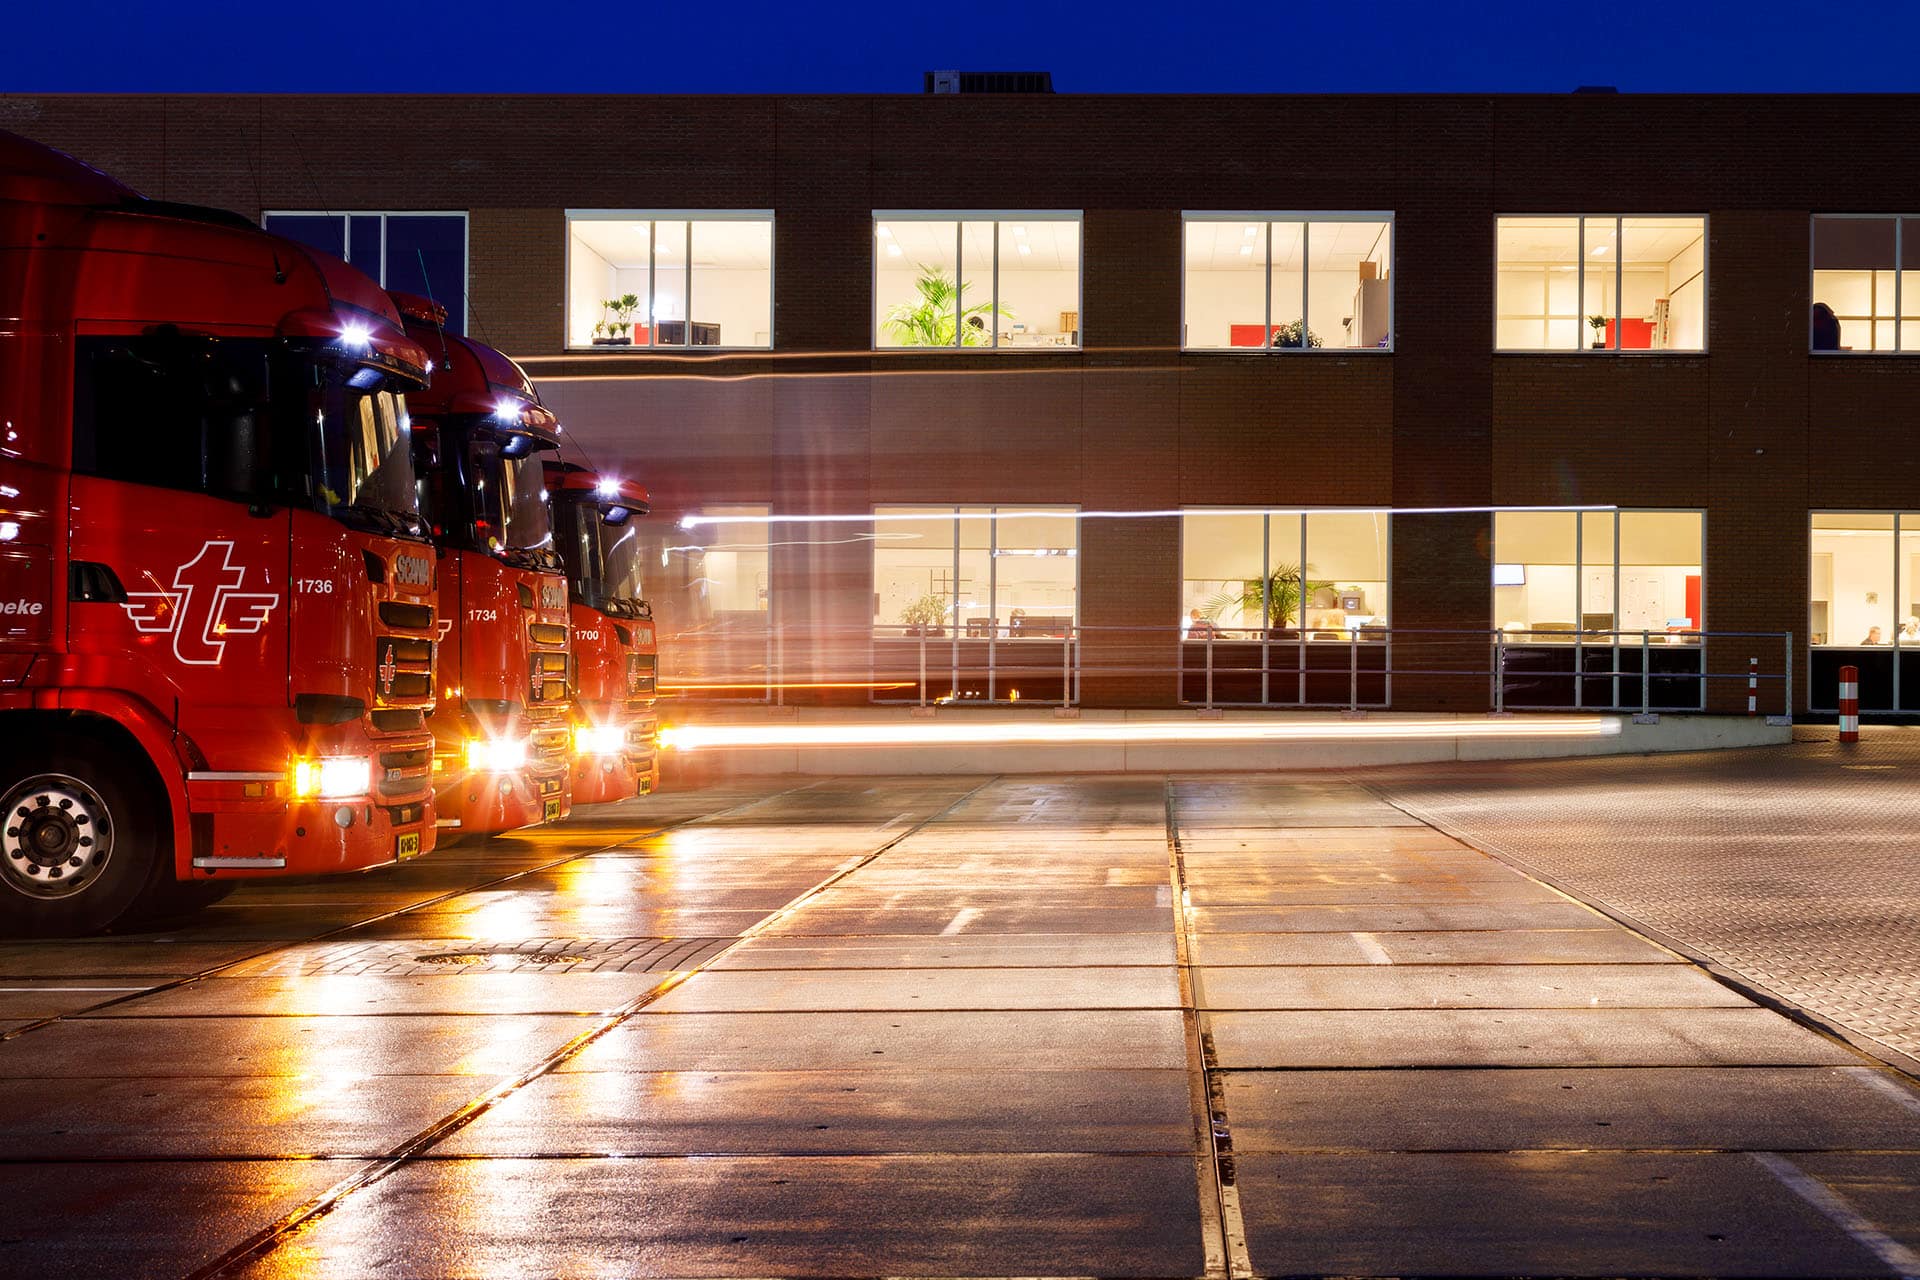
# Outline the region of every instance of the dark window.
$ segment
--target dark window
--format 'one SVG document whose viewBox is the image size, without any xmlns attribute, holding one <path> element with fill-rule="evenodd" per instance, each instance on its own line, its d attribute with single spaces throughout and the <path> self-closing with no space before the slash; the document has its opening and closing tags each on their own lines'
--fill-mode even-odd
<svg viewBox="0 0 1920 1280">
<path fill-rule="evenodd" d="M 448 331 L 461 334 L 465 308 L 465 219 L 459 216 L 431 215 L 390 215 L 386 218 L 385 287 L 430 298 L 446 308 Z"/>
<path fill-rule="evenodd" d="M 448 332 L 463 333 L 466 301 L 466 220 L 464 215 L 395 213 L 307 214 L 267 213 L 262 225 L 270 231 L 342 258 L 387 288 L 428 298 L 446 307 Z"/>
</svg>

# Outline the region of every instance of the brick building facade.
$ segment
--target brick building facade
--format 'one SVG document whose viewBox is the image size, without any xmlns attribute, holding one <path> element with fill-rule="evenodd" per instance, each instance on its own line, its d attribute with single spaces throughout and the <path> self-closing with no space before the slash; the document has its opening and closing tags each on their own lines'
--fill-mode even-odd
<svg viewBox="0 0 1920 1280">
<path fill-rule="evenodd" d="M 238 209 L 465 210 L 471 333 L 520 359 L 598 463 L 645 479 L 664 521 L 720 505 L 763 505 L 786 517 L 865 512 L 890 504 L 1054 504 L 1098 511 L 1176 512 L 1183 507 L 1485 508 L 1520 504 L 1704 511 L 1707 630 L 1795 633 L 1795 709 L 1832 705 L 1809 681 L 1809 512 L 1920 509 L 1920 360 L 1898 354 L 1829 358 L 1809 352 L 1811 214 L 1919 212 L 1920 97 L 1432 96 L 923 96 L 629 97 L 0 96 L 0 125 L 73 153 L 152 196 Z M 1182 350 L 1183 210 L 1389 210 L 1393 219 L 1393 349 L 1242 354 Z M 719 354 L 570 351 L 565 342 L 568 210 L 773 210 L 773 349 Z M 1067 352 L 874 350 L 874 210 L 1075 210 L 1082 216 L 1081 345 Z M 1494 351 L 1496 218 L 1554 212 L 1706 215 L 1705 354 Z M 1177 645 L 1101 628 L 1163 627 L 1180 614 L 1181 517 L 1083 520 L 1078 537 L 1082 699 L 1090 705 L 1171 705 L 1181 694 L 1173 674 L 1114 670 L 1167 664 Z M 824 523 L 778 525 L 768 590 L 793 684 L 845 674 L 846 654 L 808 646 L 808 635 L 855 634 L 873 621 L 872 547 Z M 1392 628 L 1485 629 L 1492 618 L 1492 516 L 1471 510 L 1392 517 Z M 1398 674 L 1397 708 L 1484 710 L 1487 676 Z M 1426 643 L 1418 667 L 1469 672 L 1487 667 L 1484 638 Z M 1743 678 L 1750 650 L 1779 671 L 1779 641 L 1708 643 L 1710 670 Z M 1744 678 L 1711 686 L 1710 706 L 1744 706 Z M 1920 667 L 1902 700 L 1920 711 Z"/>
</svg>

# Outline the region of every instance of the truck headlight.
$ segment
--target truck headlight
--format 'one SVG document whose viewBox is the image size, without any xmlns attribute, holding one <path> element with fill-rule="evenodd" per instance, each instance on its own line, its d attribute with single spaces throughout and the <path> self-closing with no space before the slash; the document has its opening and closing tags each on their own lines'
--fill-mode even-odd
<svg viewBox="0 0 1920 1280">
<path fill-rule="evenodd" d="M 293 770 L 293 795 L 299 798 L 343 799 L 367 795 L 372 790 L 372 761 L 365 757 L 345 756 L 296 761 Z"/>
<path fill-rule="evenodd" d="M 577 755 L 611 755 L 621 753 L 625 744 L 625 729 L 616 725 L 577 726 L 574 731 L 574 750 Z"/>
<path fill-rule="evenodd" d="M 527 739 L 504 738 L 486 739 L 473 738 L 468 740 L 466 752 L 468 769 L 477 771 L 506 772 L 525 767 L 528 751 Z"/>
</svg>

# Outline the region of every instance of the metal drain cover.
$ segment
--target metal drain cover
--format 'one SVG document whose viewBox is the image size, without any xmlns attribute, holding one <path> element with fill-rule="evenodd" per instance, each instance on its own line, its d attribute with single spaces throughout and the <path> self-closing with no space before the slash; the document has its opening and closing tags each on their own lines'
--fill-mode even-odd
<svg viewBox="0 0 1920 1280">
<path fill-rule="evenodd" d="M 532 952 L 504 951 L 468 951 L 424 954 L 414 957 L 417 962 L 441 965 L 457 965 L 486 964 L 504 956 L 516 962 L 539 965 L 587 963 L 589 958 L 585 956 L 544 951 Z"/>
<path fill-rule="evenodd" d="M 403 977 L 435 974 L 536 972 L 555 973 L 610 972 L 657 972 L 694 967 L 737 941 L 734 937 L 627 937 L 619 938 L 526 938 L 497 941 L 451 938 L 341 942 L 296 947 L 237 967 L 233 973 L 257 976 L 301 976 L 346 975 Z"/>
</svg>

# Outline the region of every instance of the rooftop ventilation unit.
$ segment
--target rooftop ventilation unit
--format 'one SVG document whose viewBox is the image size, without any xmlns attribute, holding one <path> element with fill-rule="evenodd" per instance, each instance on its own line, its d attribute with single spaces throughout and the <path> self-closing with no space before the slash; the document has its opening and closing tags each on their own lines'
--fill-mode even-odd
<svg viewBox="0 0 1920 1280">
<path fill-rule="evenodd" d="M 1051 94 L 1053 90 L 1051 72 L 999 72 L 929 71 L 924 74 L 924 92 L 928 94 Z"/>
</svg>

